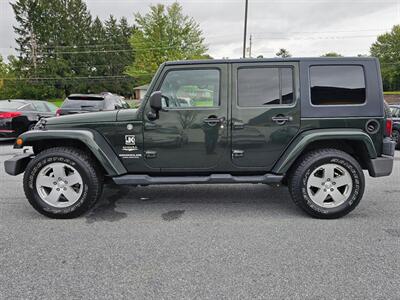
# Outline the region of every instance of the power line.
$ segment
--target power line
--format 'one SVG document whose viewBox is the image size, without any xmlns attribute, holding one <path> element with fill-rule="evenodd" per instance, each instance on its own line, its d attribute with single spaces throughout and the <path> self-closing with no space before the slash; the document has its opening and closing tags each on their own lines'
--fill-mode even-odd
<svg viewBox="0 0 400 300">
<path fill-rule="evenodd" d="M 392 29 L 390 28 L 383 28 L 379 29 L 367 29 L 347 30 L 341 30 L 321 31 L 268 31 L 258 32 L 254 32 L 252 33 L 257 35 L 260 34 L 313 34 L 317 33 L 320 34 L 339 33 L 343 33 L 362 32 L 368 32 L 387 31 Z"/>
<path fill-rule="evenodd" d="M 113 79 L 133 79 L 135 78 L 127 75 L 116 75 L 114 76 L 80 76 L 72 77 L 74 76 L 66 77 L 41 77 L 21 78 L 16 78 L 18 77 L 10 78 L 0 78 L 0 80 L 11 81 L 30 81 L 51 80 L 81 80 L 88 79 L 92 80 Z M 154 75 L 155 74 L 149 73 L 144 73 L 136 76 L 135 77 Z"/>
<path fill-rule="evenodd" d="M 261 40 L 326 40 L 333 39 L 331 40 L 342 39 L 346 39 L 361 38 L 365 38 L 376 37 L 376 35 L 354 35 L 352 36 L 328 36 L 324 37 L 320 36 L 314 37 L 256 37 L 256 39 Z"/>
</svg>

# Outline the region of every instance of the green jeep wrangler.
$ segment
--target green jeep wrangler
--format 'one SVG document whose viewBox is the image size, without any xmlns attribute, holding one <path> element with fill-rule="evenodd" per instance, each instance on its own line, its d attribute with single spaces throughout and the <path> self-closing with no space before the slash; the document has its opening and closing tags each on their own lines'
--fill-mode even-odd
<svg viewBox="0 0 400 300">
<path fill-rule="evenodd" d="M 111 181 L 119 185 L 145 186 L 159 184 L 215 184 L 242 183 L 287 185 L 294 202 L 307 213 L 317 218 L 336 218 L 346 215 L 358 205 L 364 193 L 365 181 L 363 170 L 368 170 L 370 177 L 390 176 L 393 166 L 395 144 L 392 140 L 392 122 L 389 111 L 384 104 L 379 63 L 375 58 L 293 58 L 289 59 L 274 59 L 216 60 L 167 62 L 159 68 L 139 109 L 133 109 L 73 115 L 41 120 L 34 130 L 21 135 L 16 141 L 15 148 L 33 147 L 33 154 L 26 153 L 5 162 L 7 174 L 16 175 L 24 173 L 24 191 L 30 203 L 39 212 L 51 218 L 70 218 L 77 217 L 88 211 L 101 196 L 104 182 Z"/>
</svg>

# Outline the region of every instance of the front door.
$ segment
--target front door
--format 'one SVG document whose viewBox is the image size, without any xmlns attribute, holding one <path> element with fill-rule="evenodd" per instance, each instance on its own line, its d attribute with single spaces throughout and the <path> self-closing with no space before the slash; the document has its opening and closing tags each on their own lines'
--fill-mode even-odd
<svg viewBox="0 0 400 300">
<path fill-rule="evenodd" d="M 157 120 L 152 120 L 147 115 L 150 110 L 148 101 L 144 114 L 144 146 L 146 163 L 152 168 L 158 168 L 165 172 L 182 171 L 207 171 L 216 168 L 222 156 L 226 155 L 227 139 L 228 132 L 226 127 L 227 121 L 227 64 L 219 64 L 203 65 L 191 65 L 189 70 L 187 65 L 182 66 L 166 66 L 162 72 L 156 90 L 161 91 L 163 96 L 163 109 L 159 112 Z"/>
<path fill-rule="evenodd" d="M 261 167 L 267 171 L 271 170 L 273 166 L 290 142 L 296 135 L 300 126 L 300 107 L 299 94 L 298 67 L 297 63 L 283 62 L 281 63 L 244 63 L 234 64 L 232 70 L 232 93 L 233 97 L 232 104 L 232 159 L 235 166 L 247 168 Z"/>
</svg>

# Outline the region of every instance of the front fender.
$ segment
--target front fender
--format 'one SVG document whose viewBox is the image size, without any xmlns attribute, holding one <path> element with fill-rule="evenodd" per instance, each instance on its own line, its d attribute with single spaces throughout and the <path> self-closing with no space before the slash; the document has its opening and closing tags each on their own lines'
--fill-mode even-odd
<svg viewBox="0 0 400 300">
<path fill-rule="evenodd" d="M 110 176 L 119 176 L 127 173 L 126 169 L 120 161 L 118 157 L 103 136 L 94 130 L 88 130 L 37 130 L 26 132 L 19 137 L 23 141 L 22 145 L 16 145 L 15 148 L 21 148 L 25 146 L 32 146 L 35 142 L 57 140 L 69 140 L 73 141 L 76 140 L 85 144 Z"/>
<path fill-rule="evenodd" d="M 371 137 L 361 130 L 357 129 L 317 129 L 315 130 L 311 130 L 300 133 L 292 142 L 275 165 L 272 172 L 278 174 L 283 174 L 287 172 L 292 165 L 310 143 L 321 140 L 347 140 L 360 141 L 364 144 L 370 159 L 374 159 L 378 156 Z"/>
</svg>

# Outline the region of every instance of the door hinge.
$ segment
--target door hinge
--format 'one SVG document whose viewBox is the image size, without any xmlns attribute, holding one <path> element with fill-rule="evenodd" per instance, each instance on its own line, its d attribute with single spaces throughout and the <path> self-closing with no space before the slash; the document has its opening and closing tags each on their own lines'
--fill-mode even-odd
<svg viewBox="0 0 400 300">
<path fill-rule="evenodd" d="M 235 158 L 240 158 L 244 157 L 244 151 L 242 150 L 233 150 L 232 153 L 232 157 Z"/>
<path fill-rule="evenodd" d="M 145 158 L 149 159 L 153 159 L 157 157 L 157 152 L 155 151 L 146 151 L 145 154 Z"/>
</svg>

